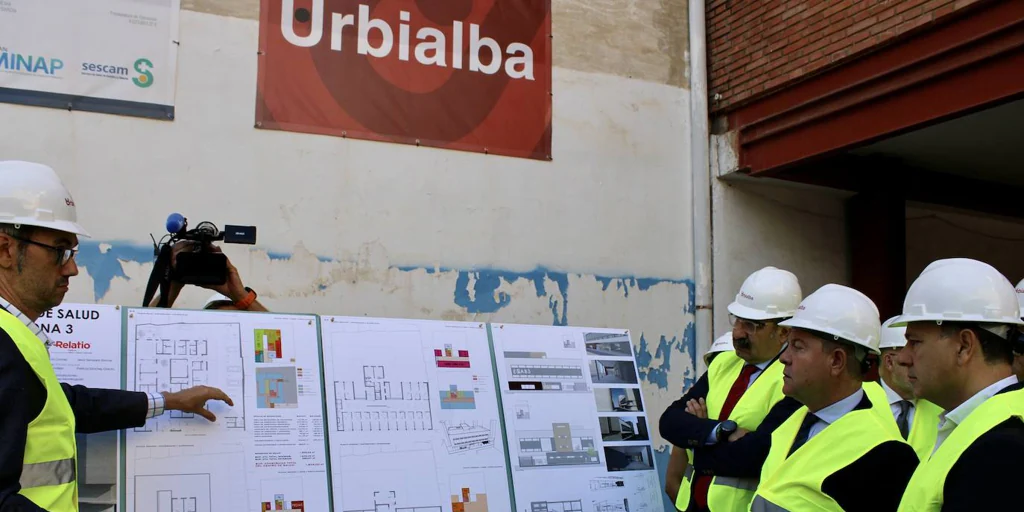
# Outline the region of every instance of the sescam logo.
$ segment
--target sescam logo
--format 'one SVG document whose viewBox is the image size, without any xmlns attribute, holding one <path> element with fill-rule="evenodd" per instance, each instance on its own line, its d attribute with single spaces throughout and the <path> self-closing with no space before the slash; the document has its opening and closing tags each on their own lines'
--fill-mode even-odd
<svg viewBox="0 0 1024 512">
<path fill-rule="evenodd" d="M 130 80 L 137 86 L 143 88 L 147 88 L 151 86 L 153 82 L 153 75 L 151 71 L 153 67 L 152 62 L 146 58 L 139 58 L 134 62 L 133 67 L 137 75 L 132 76 L 128 67 L 107 64 L 88 62 L 82 62 L 81 73 L 84 75 L 115 79 L 124 80 Z"/>
<path fill-rule="evenodd" d="M 462 69 L 464 65 L 463 48 L 464 29 L 462 21 L 453 21 L 451 31 L 452 35 L 451 44 L 447 44 L 444 32 L 432 27 L 423 27 L 415 31 L 416 42 L 410 42 L 410 12 L 400 11 L 398 28 L 399 38 L 397 46 L 399 60 L 410 61 L 410 48 L 418 64 Z M 514 79 L 534 80 L 534 59 L 531 46 L 517 41 L 509 44 L 504 51 L 494 38 L 480 36 L 480 25 L 468 23 L 468 70 L 493 75 L 503 68 L 506 75 Z M 369 5 L 359 4 L 358 9 L 358 23 L 353 14 L 332 13 L 330 27 L 330 48 L 334 51 L 342 52 L 342 32 L 347 27 L 357 31 L 357 53 L 382 58 L 389 56 L 395 46 L 394 27 L 387 21 L 369 17 Z M 324 0 L 312 0 L 312 25 L 308 36 L 299 36 L 295 33 L 294 24 L 295 13 L 294 0 L 282 0 L 281 28 L 283 37 L 292 45 L 300 47 L 313 47 L 321 41 L 324 31 Z M 375 31 L 380 35 L 379 45 L 375 47 L 370 41 L 370 34 Z M 503 52 L 509 55 L 502 66 Z M 300 21 L 309 21 L 306 14 Z M 451 55 L 450 64 L 445 58 Z"/>
<path fill-rule="evenodd" d="M 151 72 L 154 66 L 150 60 L 146 58 L 140 58 L 135 61 L 134 66 L 134 70 L 140 74 L 132 79 L 132 80 L 135 85 L 142 88 L 149 88 L 153 83 L 153 75 Z"/>
<path fill-rule="evenodd" d="M 26 55 L 13 52 L 4 47 L 0 47 L 0 71 L 10 72 L 24 74 L 30 74 L 43 75 L 58 78 L 57 72 L 64 68 L 63 60 L 41 56 Z"/>
<path fill-rule="evenodd" d="M 128 67 L 105 64 L 88 62 L 83 62 L 81 66 L 81 74 L 85 75 L 125 80 L 127 80 L 129 75 Z"/>
</svg>

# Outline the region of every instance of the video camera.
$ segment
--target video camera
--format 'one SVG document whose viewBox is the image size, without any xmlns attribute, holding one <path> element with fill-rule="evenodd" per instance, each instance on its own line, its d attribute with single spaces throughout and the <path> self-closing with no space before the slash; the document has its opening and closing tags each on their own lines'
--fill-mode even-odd
<svg viewBox="0 0 1024 512">
<path fill-rule="evenodd" d="M 227 258 L 224 254 L 212 251 L 212 243 L 220 241 L 226 243 L 254 245 L 256 241 L 256 227 L 252 226 L 224 225 L 224 231 L 220 231 L 214 223 L 206 221 L 200 222 L 194 229 L 188 229 L 187 219 L 178 213 L 173 213 L 167 217 L 166 225 L 167 233 L 158 244 L 154 238 L 154 254 L 157 258 L 148 284 L 143 306 L 148 306 L 158 285 L 161 291 L 161 307 L 166 307 L 167 289 L 171 280 L 202 286 L 224 284 L 227 280 Z M 192 249 L 178 253 L 176 260 L 172 262 L 172 247 L 180 241 L 192 241 Z"/>
</svg>

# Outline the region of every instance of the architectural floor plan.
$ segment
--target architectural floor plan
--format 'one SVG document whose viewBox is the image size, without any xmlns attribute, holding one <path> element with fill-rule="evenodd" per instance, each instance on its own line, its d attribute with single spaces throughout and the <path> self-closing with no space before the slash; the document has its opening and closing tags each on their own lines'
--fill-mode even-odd
<svg viewBox="0 0 1024 512">
<path fill-rule="evenodd" d="M 327 464 L 318 334 L 314 317 L 307 315 L 255 314 L 226 311 L 195 311 L 148 308 L 127 310 L 127 389 L 154 391 L 176 391 L 200 385 L 221 389 L 233 403 L 210 399 L 205 407 L 217 417 L 213 422 L 198 414 L 180 414 L 170 411 L 147 421 L 144 426 L 126 431 L 125 440 L 126 507 L 126 512 L 193 512 L 312 511 L 329 509 Z"/>
<path fill-rule="evenodd" d="M 145 392 L 177 391 L 200 385 L 208 385 L 222 389 L 231 396 L 244 396 L 245 390 L 240 324 L 235 323 L 179 324 L 136 324 L 131 363 L 134 370 L 134 389 Z M 149 421 L 143 426 L 134 429 L 138 432 L 165 431 L 183 431 L 196 427 L 195 414 L 177 411 L 171 411 Z M 245 430 L 245 405 L 244 400 L 233 410 L 219 417 L 225 428 Z"/>
<path fill-rule="evenodd" d="M 334 407 L 329 419 L 335 509 L 344 512 L 505 512 L 511 509 L 500 415 L 486 328 L 483 324 L 339 317 L 321 318 L 321 338 L 324 343 L 324 379 L 329 383 L 328 402 Z"/>
</svg>

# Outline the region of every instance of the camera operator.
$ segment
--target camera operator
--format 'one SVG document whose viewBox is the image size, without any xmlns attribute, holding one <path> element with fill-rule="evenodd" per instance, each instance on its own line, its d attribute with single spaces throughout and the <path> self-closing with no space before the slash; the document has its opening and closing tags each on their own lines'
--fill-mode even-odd
<svg viewBox="0 0 1024 512">
<path fill-rule="evenodd" d="M 261 312 L 269 311 L 257 300 L 256 292 L 244 285 L 236 268 L 228 258 L 227 263 L 227 279 L 225 283 L 220 285 L 199 285 L 218 294 L 208 300 L 203 309 L 234 310 Z M 194 251 L 198 242 L 187 240 L 182 240 L 175 243 L 172 249 L 171 264 L 173 268 L 176 263 L 178 254 L 184 251 Z M 171 307 L 185 285 L 179 281 L 171 279 L 168 289 L 167 307 Z M 215 253 L 223 253 L 221 248 L 210 244 L 206 250 Z M 158 295 L 150 301 L 149 307 L 156 307 L 159 303 L 161 297 Z"/>
</svg>

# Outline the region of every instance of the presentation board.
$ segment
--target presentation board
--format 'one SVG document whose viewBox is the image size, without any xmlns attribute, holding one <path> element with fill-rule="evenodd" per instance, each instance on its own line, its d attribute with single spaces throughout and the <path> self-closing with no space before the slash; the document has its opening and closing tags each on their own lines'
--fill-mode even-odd
<svg viewBox="0 0 1024 512">
<path fill-rule="evenodd" d="M 225 311 L 204 311 L 67 304 L 48 312 L 39 322 L 55 341 L 50 357 L 63 383 L 151 392 L 172 392 L 203 384 L 224 390 L 234 405 L 211 401 L 206 406 L 217 420 L 170 410 L 138 427 L 117 433 L 79 435 L 81 500 L 91 510 L 288 511 L 391 512 L 617 512 L 658 511 L 664 508 L 629 331 L 613 329 Z"/>
<path fill-rule="evenodd" d="M 327 489 L 327 453 L 323 425 L 323 397 L 320 374 L 319 339 L 316 316 L 305 315 L 263 314 L 128 308 L 126 330 L 126 389 L 147 392 L 173 392 L 201 385 L 217 387 L 232 398 L 233 406 L 217 401 L 208 401 L 208 409 L 218 418 L 213 422 L 186 412 L 170 411 L 125 434 L 125 488 L 127 512 L 180 509 L 175 502 L 194 503 L 193 512 L 273 510 L 327 510 L 330 504 Z"/>
<path fill-rule="evenodd" d="M 652 511 L 661 509 L 661 487 L 654 460 L 631 341 L 627 331 L 509 324 L 493 324 L 491 330 L 503 401 L 516 502 L 519 511 Z"/>
<path fill-rule="evenodd" d="M 475 512 L 511 510 L 498 398 L 494 382 L 486 324 L 323 316 L 321 321 L 328 403 L 333 412 L 328 416 L 335 510 L 346 511 L 410 510 Z"/>
</svg>

